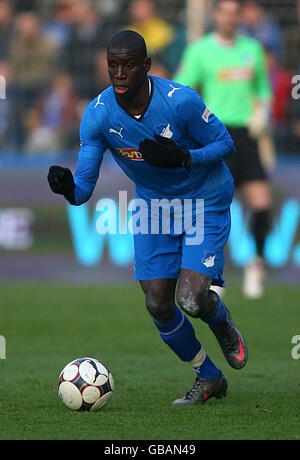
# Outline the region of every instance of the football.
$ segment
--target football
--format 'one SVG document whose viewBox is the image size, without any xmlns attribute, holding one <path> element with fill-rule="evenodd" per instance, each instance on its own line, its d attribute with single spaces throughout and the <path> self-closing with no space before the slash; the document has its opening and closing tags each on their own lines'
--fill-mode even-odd
<svg viewBox="0 0 300 460">
<path fill-rule="evenodd" d="M 111 372 L 101 362 L 93 358 L 84 357 L 74 360 L 66 365 L 60 373 L 58 381 L 58 390 L 59 396 L 67 408 L 76 411 L 89 411 L 94 412 L 100 410 L 111 399 L 114 389 L 114 382 Z"/>
</svg>

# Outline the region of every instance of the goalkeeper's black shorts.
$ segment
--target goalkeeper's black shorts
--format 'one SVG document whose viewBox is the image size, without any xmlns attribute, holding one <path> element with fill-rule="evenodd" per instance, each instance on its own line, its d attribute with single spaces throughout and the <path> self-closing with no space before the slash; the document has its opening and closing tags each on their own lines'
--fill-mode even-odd
<svg viewBox="0 0 300 460">
<path fill-rule="evenodd" d="M 247 182 L 259 180 L 267 180 L 267 175 L 263 167 L 260 157 L 258 147 L 258 142 L 250 136 L 247 128 L 232 128 L 226 127 L 235 144 L 236 149 L 236 153 L 226 161 L 234 179 L 235 185 L 237 188 Z"/>
</svg>

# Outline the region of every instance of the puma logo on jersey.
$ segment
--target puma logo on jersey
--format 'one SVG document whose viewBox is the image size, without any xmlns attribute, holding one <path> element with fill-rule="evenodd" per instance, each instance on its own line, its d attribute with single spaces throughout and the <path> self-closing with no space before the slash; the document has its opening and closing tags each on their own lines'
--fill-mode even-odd
<svg viewBox="0 0 300 460">
<path fill-rule="evenodd" d="M 99 105 L 104 105 L 104 103 L 102 102 L 100 102 L 100 100 L 102 93 L 100 93 L 97 99 L 97 101 L 94 107 L 95 108 Z"/>
<path fill-rule="evenodd" d="M 109 131 L 110 133 L 114 133 L 118 135 L 122 138 L 123 138 L 122 131 L 124 129 L 123 127 L 119 130 L 121 131 L 114 130 L 116 129 L 110 128 Z"/>
<path fill-rule="evenodd" d="M 179 87 L 174 87 L 171 83 L 170 85 L 172 89 L 168 94 L 168 97 L 171 98 L 176 90 L 180 90 L 183 88 Z"/>
</svg>

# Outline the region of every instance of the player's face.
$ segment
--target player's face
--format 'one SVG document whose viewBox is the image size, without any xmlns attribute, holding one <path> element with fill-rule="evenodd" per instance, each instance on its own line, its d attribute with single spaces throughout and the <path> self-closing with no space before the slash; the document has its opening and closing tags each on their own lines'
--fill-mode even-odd
<svg viewBox="0 0 300 460">
<path fill-rule="evenodd" d="M 150 68 L 150 59 L 142 57 L 139 52 L 127 50 L 122 51 L 118 50 L 108 50 L 107 57 L 109 77 L 116 93 L 119 97 L 128 98 L 134 96 L 145 81 L 148 72 Z"/>
<path fill-rule="evenodd" d="M 224 35 L 230 36 L 235 33 L 240 20 L 240 8 L 237 2 L 230 0 L 220 3 L 215 12 L 215 21 L 217 32 Z"/>
</svg>

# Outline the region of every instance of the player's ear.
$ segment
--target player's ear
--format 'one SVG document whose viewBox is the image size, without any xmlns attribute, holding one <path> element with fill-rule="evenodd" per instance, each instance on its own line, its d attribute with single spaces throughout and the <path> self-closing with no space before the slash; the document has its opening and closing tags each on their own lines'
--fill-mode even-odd
<svg viewBox="0 0 300 460">
<path fill-rule="evenodd" d="M 147 73 L 150 71 L 151 66 L 152 62 L 150 57 L 147 57 L 144 62 L 144 66 Z"/>
</svg>

